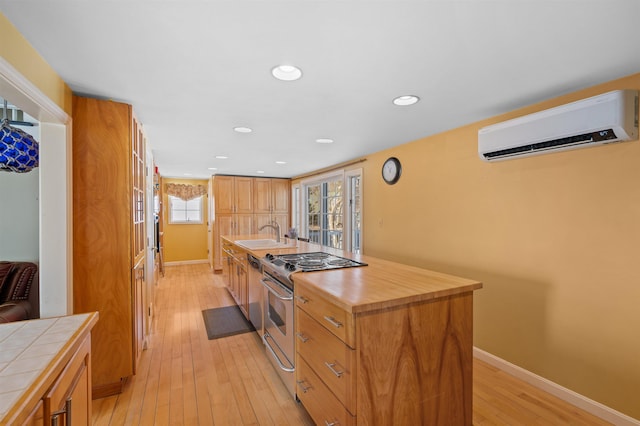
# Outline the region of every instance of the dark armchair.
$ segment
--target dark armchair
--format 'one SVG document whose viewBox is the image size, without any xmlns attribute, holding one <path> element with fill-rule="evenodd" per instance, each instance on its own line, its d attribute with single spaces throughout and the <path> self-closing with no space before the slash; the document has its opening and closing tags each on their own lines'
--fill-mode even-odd
<svg viewBox="0 0 640 426">
<path fill-rule="evenodd" d="M 4 323 L 29 319 L 39 318 L 39 285 L 38 266 L 30 262 L 20 262 L 0 261 L 0 323 Z"/>
</svg>

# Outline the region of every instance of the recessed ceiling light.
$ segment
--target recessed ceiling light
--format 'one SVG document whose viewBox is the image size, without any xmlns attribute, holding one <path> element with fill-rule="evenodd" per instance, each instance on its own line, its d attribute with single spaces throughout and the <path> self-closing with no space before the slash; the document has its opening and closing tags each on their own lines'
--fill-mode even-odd
<svg viewBox="0 0 640 426">
<path fill-rule="evenodd" d="M 257 170 L 256 173 L 260 174 L 264 174 L 266 172 L 262 170 Z"/>
<path fill-rule="evenodd" d="M 213 167 L 209 167 L 208 170 L 217 170 L 217 168 Z"/>
<path fill-rule="evenodd" d="M 214 157 L 217 159 L 228 159 L 228 157 L 226 156 L 219 155 Z"/>
<path fill-rule="evenodd" d="M 234 127 L 234 131 L 238 132 L 239 133 L 251 133 L 253 130 L 251 128 L 245 127 Z"/>
<path fill-rule="evenodd" d="M 184 176 L 192 176 L 192 174 L 190 173 L 184 173 Z"/>
<path fill-rule="evenodd" d="M 283 81 L 294 81 L 300 79 L 302 75 L 302 71 L 298 68 L 294 66 L 288 65 L 282 65 L 272 68 L 272 75 L 276 78 Z"/>
<path fill-rule="evenodd" d="M 333 139 L 325 138 L 320 138 L 315 140 L 317 141 L 315 142 L 322 144 L 330 144 L 334 142 L 334 140 Z"/>
<path fill-rule="evenodd" d="M 393 100 L 393 103 L 398 106 L 409 106 L 415 104 L 421 99 L 417 96 L 413 95 L 404 95 L 398 97 Z"/>
<path fill-rule="evenodd" d="M 282 165 L 284 164 L 288 164 L 284 161 L 277 161 L 274 163 Z"/>
</svg>

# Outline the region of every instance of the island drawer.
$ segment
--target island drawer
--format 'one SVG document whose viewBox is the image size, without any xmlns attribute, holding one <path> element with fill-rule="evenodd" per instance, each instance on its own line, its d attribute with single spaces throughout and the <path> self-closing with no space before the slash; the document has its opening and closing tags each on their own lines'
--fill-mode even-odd
<svg viewBox="0 0 640 426">
<path fill-rule="evenodd" d="M 349 313 L 320 296 L 315 290 L 301 283 L 295 285 L 295 298 L 296 306 L 303 310 L 329 331 L 352 348 L 355 348 L 355 332 L 353 316 Z"/>
<path fill-rule="evenodd" d="M 351 415 L 347 410 L 314 372 L 312 368 L 299 356 L 296 367 L 297 371 L 296 389 L 298 397 L 314 421 L 319 425 L 331 424 L 342 425 L 356 425 L 356 417 Z"/>
<path fill-rule="evenodd" d="M 345 344 L 302 310 L 298 309 L 298 326 L 296 335 L 297 339 L 296 346 L 299 354 L 351 413 L 355 413 L 356 404 L 355 385 L 356 352 Z"/>
</svg>

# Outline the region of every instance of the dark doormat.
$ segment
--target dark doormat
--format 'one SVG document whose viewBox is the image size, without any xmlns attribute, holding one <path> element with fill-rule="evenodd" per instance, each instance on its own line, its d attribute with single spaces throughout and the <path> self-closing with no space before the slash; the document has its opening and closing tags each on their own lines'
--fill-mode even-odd
<svg viewBox="0 0 640 426">
<path fill-rule="evenodd" d="M 230 336 L 256 330 L 253 326 L 244 316 L 237 305 L 225 307 L 203 310 L 202 312 L 209 340 Z"/>
</svg>

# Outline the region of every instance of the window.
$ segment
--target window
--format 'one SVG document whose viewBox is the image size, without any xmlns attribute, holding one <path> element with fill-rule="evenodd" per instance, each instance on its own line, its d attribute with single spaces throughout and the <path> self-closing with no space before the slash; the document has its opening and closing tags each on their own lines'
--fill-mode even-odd
<svg viewBox="0 0 640 426">
<path fill-rule="evenodd" d="M 292 222 L 291 227 L 300 233 L 301 227 L 301 211 L 300 207 L 301 203 L 300 196 L 300 186 L 301 185 L 297 184 L 292 186 L 292 196 L 291 200 L 292 210 L 291 214 Z"/>
<path fill-rule="evenodd" d="M 301 236 L 305 236 L 313 242 L 329 247 L 357 253 L 361 252 L 361 223 L 361 193 L 362 189 L 361 178 L 362 170 L 358 169 L 324 176 L 311 180 L 302 182 L 298 207 L 293 208 L 294 214 L 301 210 Z M 294 204 L 297 197 L 293 197 Z"/>
<path fill-rule="evenodd" d="M 202 200 L 203 196 L 199 196 L 193 199 L 186 201 L 174 196 L 169 195 L 170 213 L 169 223 L 176 224 L 189 224 L 187 223 L 199 224 L 203 223 L 202 216 Z"/>
<path fill-rule="evenodd" d="M 362 183 L 361 170 L 356 170 L 348 173 L 346 177 L 348 200 L 348 209 L 347 216 L 349 219 L 347 223 L 347 230 L 349 238 L 347 240 L 347 250 L 354 253 L 361 253 L 362 245 Z"/>
</svg>

